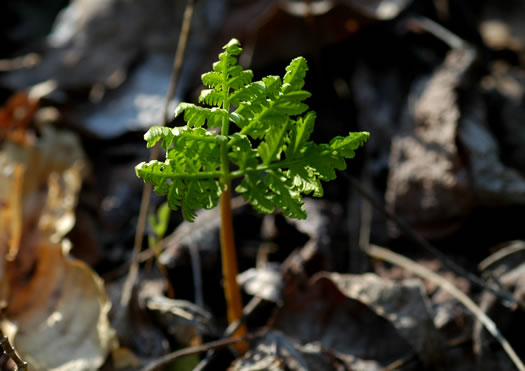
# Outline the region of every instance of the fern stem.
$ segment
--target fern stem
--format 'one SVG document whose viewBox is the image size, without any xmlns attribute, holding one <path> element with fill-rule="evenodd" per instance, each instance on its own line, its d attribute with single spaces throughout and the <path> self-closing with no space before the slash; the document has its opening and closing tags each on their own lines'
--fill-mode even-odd
<svg viewBox="0 0 525 371">
<path fill-rule="evenodd" d="M 240 289 L 236 279 L 238 273 L 237 262 L 234 239 L 231 204 L 231 182 L 228 182 L 226 190 L 220 195 L 221 231 L 220 235 L 221 239 L 221 255 L 224 284 L 225 297 L 227 305 L 227 312 L 228 322 L 232 323 L 240 319 L 242 315 L 242 302 Z M 245 336 L 247 332 L 246 326 L 243 323 L 232 336 Z M 247 349 L 247 343 L 241 343 L 236 347 L 240 353 L 244 353 Z"/>
</svg>

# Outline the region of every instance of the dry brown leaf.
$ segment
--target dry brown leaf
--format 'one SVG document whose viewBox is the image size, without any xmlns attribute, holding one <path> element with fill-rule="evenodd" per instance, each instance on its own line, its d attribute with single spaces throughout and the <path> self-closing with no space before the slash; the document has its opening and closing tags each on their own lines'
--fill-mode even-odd
<svg viewBox="0 0 525 371">
<path fill-rule="evenodd" d="M 15 326 L 10 329 L 10 336 L 14 341 L 15 346 L 24 359 L 28 361 L 34 370 L 93 370 L 102 365 L 110 348 L 114 345 L 114 335 L 107 316 L 110 309 L 110 303 L 105 291 L 102 280 L 84 263 L 75 259 L 68 258 L 65 249 L 65 244 L 44 243 L 38 247 L 39 253 L 34 273 L 29 281 L 22 280 L 17 274 L 9 274 L 17 270 L 8 268 L 9 284 L 11 293 L 8 298 L 9 306 L 6 315 Z"/>
<path fill-rule="evenodd" d="M 4 107 L 0 108 L 0 138 L 8 138 L 12 140 L 24 142 L 26 128 L 33 118 L 38 108 L 40 103 L 38 99 L 31 99 L 27 93 L 21 92 L 10 97 Z"/>
<path fill-rule="evenodd" d="M 101 366 L 109 352 L 116 344 L 114 332 L 109 323 L 108 315 L 111 305 L 102 281 L 86 264 L 69 256 L 70 242 L 62 238 L 74 226 L 74 210 L 82 181 L 83 163 L 83 154 L 78 140 L 70 133 L 59 132 L 47 127 L 37 141 L 34 136 L 26 144 L 6 143 L 0 153 L 0 244 L 0 278 L 3 284 L 0 288 L 0 298 L 7 302 L 6 317 L 0 324 L 23 358 L 29 361 L 32 370 L 94 370 Z M 8 217 L 17 214 L 22 216 L 22 234 L 16 259 L 6 262 L 7 247 L 13 230 Z M 25 170 L 23 187 L 16 186 L 15 169 L 22 166 Z M 18 190 L 21 202 L 10 196 L 14 190 Z"/>
<path fill-rule="evenodd" d="M 385 280 L 373 274 L 354 275 L 331 273 L 320 273 L 312 278 L 308 286 L 292 288 L 285 296 L 284 304 L 274 318 L 274 328 L 281 331 L 288 337 L 301 344 L 319 342 L 323 348 L 344 355 L 350 355 L 358 359 L 372 360 L 383 367 L 412 353 L 417 354 L 425 364 L 437 364 L 440 357 L 441 339 L 433 324 L 421 281 L 409 280 L 398 283 Z"/>
</svg>

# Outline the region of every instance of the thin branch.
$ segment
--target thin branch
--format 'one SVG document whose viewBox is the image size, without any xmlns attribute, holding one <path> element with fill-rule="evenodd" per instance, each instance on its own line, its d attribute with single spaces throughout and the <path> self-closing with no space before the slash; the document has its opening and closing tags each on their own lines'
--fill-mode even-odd
<svg viewBox="0 0 525 371">
<path fill-rule="evenodd" d="M 494 264 L 515 253 L 525 252 L 525 244 L 521 241 L 514 241 L 491 255 L 478 264 L 478 266 L 481 271 L 485 271 Z"/>
<path fill-rule="evenodd" d="M 457 274 L 464 277 L 477 286 L 490 292 L 503 300 L 504 304 L 509 303 L 525 308 L 525 304 L 515 298 L 510 292 L 494 287 L 482 279 L 463 268 L 450 259 L 424 239 L 421 235 L 408 226 L 405 222 L 395 215 L 387 210 L 355 179 L 345 172 L 341 173 L 355 189 L 365 198 L 371 203 L 373 207 L 387 218 L 391 220 L 396 224 L 398 228 L 421 247 L 442 261 L 445 266 L 452 271 Z"/>
<path fill-rule="evenodd" d="M 22 199 L 21 199 L 24 183 L 24 178 L 26 169 L 25 165 L 20 164 L 16 164 L 14 168 L 13 180 L 10 197 L 10 201 L 12 206 L 8 208 L 8 212 L 5 213 L 7 217 L 3 217 L 1 222 L 2 224 L 7 221 L 9 224 L 10 233 L 8 250 L 4 260 L 13 261 L 16 259 L 20 246 L 22 235 L 23 224 L 22 211 Z"/>
<path fill-rule="evenodd" d="M 195 243 L 191 243 L 188 248 L 189 250 L 193 278 L 194 284 L 194 289 L 195 303 L 200 307 L 204 307 L 204 298 L 203 291 L 202 276 L 201 263 L 199 251 L 197 246 Z"/>
<path fill-rule="evenodd" d="M 227 347 L 231 345 L 249 341 L 262 336 L 266 330 L 263 330 L 256 333 L 240 337 L 221 339 L 197 346 L 185 348 L 168 354 L 152 362 L 140 370 L 143 371 L 154 371 L 182 357 L 209 351 L 212 350 Z"/>
<path fill-rule="evenodd" d="M 263 301 L 263 299 L 255 295 L 250 301 L 243 309 L 241 317 L 237 320 L 229 324 L 223 335 L 226 337 L 228 337 L 235 333 L 241 325 L 245 322 L 248 317 Z"/>
<path fill-rule="evenodd" d="M 422 16 L 417 16 L 408 19 L 407 24 L 410 28 L 420 28 L 433 35 L 437 38 L 441 40 L 448 45 L 451 49 L 465 49 L 470 47 L 469 43 L 462 39 L 458 36 L 438 23 L 426 17 Z"/>
<path fill-rule="evenodd" d="M 525 366 L 516 353 L 510 344 L 501 333 L 494 322 L 486 315 L 480 307 L 476 304 L 465 294 L 461 291 L 451 282 L 416 262 L 409 259 L 390 250 L 373 245 L 370 245 L 367 252 L 372 257 L 386 261 L 390 263 L 401 267 L 421 277 L 438 285 L 454 297 L 473 313 L 488 331 L 500 344 L 505 352 L 509 357 L 519 371 L 525 371 Z"/>
<path fill-rule="evenodd" d="M 124 317 L 131 298 L 131 294 L 137 278 L 139 265 L 138 258 L 141 248 L 145 230 L 146 222 L 153 187 L 149 184 L 145 184 L 143 190 L 133 249 L 132 256 L 132 262 L 123 289 L 119 307 L 116 313 L 115 322 L 117 328 Z M 173 69 L 169 87 L 164 108 L 162 125 L 165 126 L 169 121 L 169 104 L 173 98 L 185 53 L 196 0 L 188 0 L 185 10 L 174 60 Z M 158 145 L 153 148 L 150 156 L 150 160 L 157 160 L 160 150 Z"/>
<path fill-rule="evenodd" d="M 263 301 L 263 299 L 255 295 L 250 301 L 243 309 L 242 315 L 240 319 L 236 321 L 231 323 L 224 332 L 223 339 L 228 338 L 239 328 L 241 324 L 245 322 L 249 316 Z M 207 353 L 205 358 L 201 360 L 199 364 L 195 367 L 193 371 L 201 371 L 205 369 L 215 354 L 215 350 L 209 350 Z"/>
</svg>

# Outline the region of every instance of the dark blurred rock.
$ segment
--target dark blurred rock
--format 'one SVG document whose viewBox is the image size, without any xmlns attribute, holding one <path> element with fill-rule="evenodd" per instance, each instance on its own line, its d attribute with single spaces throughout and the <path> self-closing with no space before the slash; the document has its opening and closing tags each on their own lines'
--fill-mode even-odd
<svg viewBox="0 0 525 371">
<path fill-rule="evenodd" d="M 131 64 L 140 53 L 168 52 L 173 53 L 177 43 L 185 2 L 166 0 L 141 1 L 113 0 L 74 0 L 59 16 L 53 31 L 48 40 L 42 63 L 32 70 L 24 71 L 16 71 L 4 77 L 3 82 L 13 88 L 20 89 L 50 79 L 56 80 L 60 89 L 80 89 L 99 83 L 113 87 L 118 84 L 118 75 L 126 72 Z M 224 5 L 223 1 L 201 1 L 194 18 L 192 41 L 196 44 L 205 42 L 221 14 Z"/>
<path fill-rule="evenodd" d="M 135 1 L 121 0 L 74 0 L 58 17 L 54 28 L 43 47 L 41 61 L 32 68 L 15 69 L 0 78 L 0 85 L 15 90 L 22 90 L 51 79 L 56 85 L 55 91 L 49 94 L 66 93 L 60 103 L 74 103 L 91 101 L 82 107 L 79 114 L 87 129 L 100 137 L 113 138 L 131 130 L 145 130 L 152 125 L 161 123 L 164 103 L 171 77 L 173 58 L 177 45 L 183 15 L 186 3 L 172 0 Z M 204 51 L 222 20 L 227 0 L 219 1 L 204 0 L 197 3 L 193 18 L 185 60 L 178 83 L 176 93 L 178 98 L 184 95 L 189 84 L 199 79 L 194 74 Z"/>
<path fill-rule="evenodd" d="M 27 50 L 28 45 L 33 45 L 38 42 L 43 40 L 51 30 L 55 17 L 60 10 L 67 5 L 68 0 L 42 0 L 38 1 L 30 0 L 19 0 L 15 1 L 2 1 L 0 4 L 0 58 L 4 58 L 13 57 L 17 50 Z"/>
<path fill-rule="evenodd" d="M 490 129 L 486 113 L 486 108 L 479 94 L 473 93 L 470 105 L 464 110 L 459 133 L 460 142 L 466 150 L 468 161 L 473 194 L 477 204 L 486 205 L 500 205 L 520 203 L 525 203 L 525 176 L 516 169 L 506 164 L 502 160 L 504 152 L 515 158 L 520 156 L 522 149 L 516 150 L 517 145 L 525 133 L 517 116 L 510 120 L 505 120 L 507 124 L 500 124 L 508 140 L 511 136 L 509 147 L 499 140 Z M 521 115 L 525 114 L 522 110 Z"/>
<path fill-rule="evenodd" d="M 128 131 L 145 131 L 153 125 L 161 125 L 163 118 L 164 107 L 169 86 L 173 56 L 166 54 L 156 54 L 148 57 L 136 68 L 127 80 L 117 89 L 108 92 L 98 104 L 94 103 L 83 105 L 77 113 L 86 130 L 104 138 L 112 138 L 123 134 Z M 175 108 L 175 102 L 171 101 L 169 112 L 173 112 Z M 186 83 L 184 76 L 179 87 L 183 87 Z M 185 89 L 178 89 L 182 92 Z"/>
<path fill-rule="evenodd" d="M 401 131 L 393 137 L 391 150 L 390 169 L 386 197 L 388 208 L 403 219 L 426 238 L 434 238 L 443 237 L 460 227 L 462 221 L 472 207 L 473 199 L 467 166 L 456 144 L 461 111 L 459 106 L 457 90 L 475 57 L 474 51 L 470 49 L 451 51 L 441 67 L 429 78 L 415 84 L 408 100 Z"/>
</svg>

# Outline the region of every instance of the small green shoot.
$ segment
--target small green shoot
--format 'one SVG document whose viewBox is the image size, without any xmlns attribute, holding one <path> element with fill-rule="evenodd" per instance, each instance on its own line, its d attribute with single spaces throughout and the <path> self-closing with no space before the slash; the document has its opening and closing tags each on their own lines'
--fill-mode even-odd
<svg viewBox="0 0 525 371">
<path fill-rule="evenodd" d="M 306 60 L 300 56 L 291 61 L 283 77 L 269 76 L 253 82 L 253 73 L 236 63 L 242 49 L 238 40 L 232 39 L 223 49 L 218 61 L 213 64 L 213 71 L 203 74 L 202 83 L 209 88 L 201 92 L 199 102 L 208 106 L 182 103 L 176 108 L 175 116 L 183 115 L 187 125 L 173 128 L 154 126 L 144 135 L 149 148 L 160 142 L 166 153 L 166 160 L 143 162 L 136 166 L 137 176 L 153 186 L 157 194 L 166 196 L 170 209 L 181 209 L 185 220 L 194 221 L 197 209 L 213 209 L 221 200 L 221 239 L 226 296 L 230 323 L 241 317 L 240 292 L 235 280 L 237 272 L 233 243 L 233 229 L 231 225 L 231 182 L 236 178 L 239 182 L 235 190 L 260 213 L 272 213 L 277 208 L 290 218 L 306 218 L 302 196 L 308 193 L 320 198 L 323 194 L 322 182 L 336 179 L 336 170 L 346 169 L 346 160 L 354 157 L 356 149 L 364 144 L 370 136 L 368 132 L 356 132 L 334 138 L 327 144 L 317 144 L 310 140 L 316 117 L 304 102 L 311 94 L 303 89 L 307 66 Z"/>
<path fill-rule="evenodd" d="M 335 170 L 343 170 L 346 166 L 345 160 L 354 157 L 354 150 L 363 145 L 370 135 L 366 132 L 349 133 L 346 137 L 335 137 L 327 144 L 316 144 L 309 139 L 313 129 L 316 116 L 303 101 L 312 94 L 302 89 L 307 68 L 306 60 L 302 57 L 295 58 L 287 68 L 283 80 L 278 76 L 269 76 L 252 83 L 253 73 L 237 64 L 237 57 L 242 50 L 238 41 L 234 39 L 225 46 L 212 71 L 202 75 L 202 82 L 210 88 L 202 91 L 199 100 L 212 108 L 186 103 L 180 103 L 175 112 L 176 116 L 183 114 L 187 126 L 171 128 L 154 126 L 144 135 L 149 148 L 159 142 L 166 151 L 166 161 L 141 162 L 136 168 L 136 173 L 147 183 L 153 184 L 156 194 L 167 196 L 169 206 L 174 210 L 180 207 L 186 220 L 194 221 L 196 209 L 210 209 L 216 207 L 220 196 L 232 179 L 241 179 L 241 184 L 235 188 L 259 213 L 272 213 L 277 206 L 288 217 L 305 218 L 306 214 L 303 208 L 302 195 L 311 193 L 318 198 L 324 194 L 321 182 L 336 179 Z M 238 127 L 238 131 L 230 134 L 230 124 Z M 220 133 L 204 128 L 220 128 Z"/>
<path fill-rule="evenodd" d="M 164 236 L 167 230 L 170 218 L 170 214 L 171 210 L 167 202 L 163 202 L 157 209 L 156 215 L 151 214 L 148 218 L 148 222 L 152 232 L 149 236 L 148 240 L 148 244 L 150 248 L 157 245 Z"/>
</svg>

